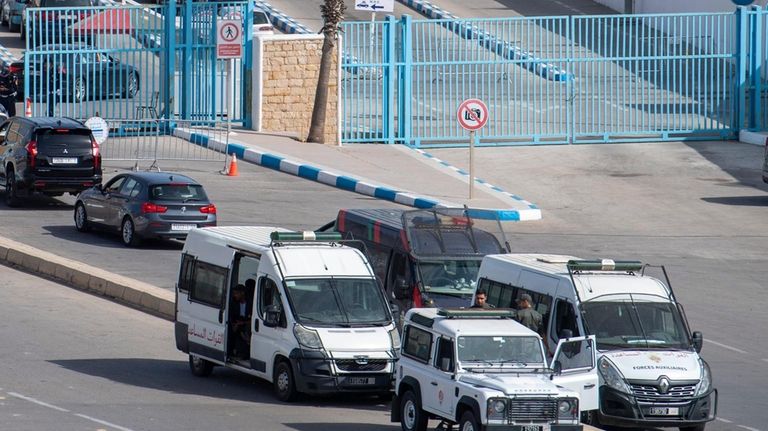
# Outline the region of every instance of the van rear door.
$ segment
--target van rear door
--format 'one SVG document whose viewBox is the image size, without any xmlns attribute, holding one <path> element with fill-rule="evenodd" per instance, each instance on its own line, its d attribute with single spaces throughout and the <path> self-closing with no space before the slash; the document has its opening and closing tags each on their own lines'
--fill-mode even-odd
<svg viewBox="0 0 768 431">
<path fill-rule="evenodd" d="M 554 370 L 557 363 L 562 372 L 552 378 L 554 383 L 567 388 L 580 394 L 580 411 L 594 410 L 598 408 L 598 378 L 596 366 L 596 344 L 594 336 L 563 339 L 559 342 L 551 365 Z"/>
</svg>

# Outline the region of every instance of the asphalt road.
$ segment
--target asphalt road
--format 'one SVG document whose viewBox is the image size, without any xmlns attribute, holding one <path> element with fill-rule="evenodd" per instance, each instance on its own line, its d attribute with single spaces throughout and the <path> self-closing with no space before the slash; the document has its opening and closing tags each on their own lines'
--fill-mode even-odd
<svg viewBox="0 0 768 431">
<path fill-rule="evenodd" d="M 230 370 L 216 368 L 210 378 L 196 378 L 189 371 L 186 356 L 175 348 L 172 323 L 48 281 L 0 265 L 0 279 L 4 280 L 0 294 L 0 315 L 4 316 L 0 329 L 0 356 L 4 365 L 0 370 L 0 429 L 19 431 L 57 430 L 142 431 L 279 430 L 302 431 L 394 431 L 400 427 L 389 423 L 388 407 L 375 398 L 345 397 L 308 398 L 290 406 L 275 401 L 270 384 Z"/>
</svg>

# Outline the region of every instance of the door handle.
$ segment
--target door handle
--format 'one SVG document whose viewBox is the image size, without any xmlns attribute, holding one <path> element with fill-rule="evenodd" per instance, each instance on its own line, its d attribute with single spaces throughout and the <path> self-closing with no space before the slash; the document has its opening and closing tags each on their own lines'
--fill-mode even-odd
<svg viewBox="0 0 768 431">
<path fill-rule="evenodd" d="M 438 383 L 436 382 L 431 382 L 431 385 L 436 386 L 438 386 Z"/>
<path fill-rule="evenodd" d="M 218 321 L 219 323 L 223 323 L 223 318 L 224 310 L 222 309 L 219 310 Z"/>
<path fill-rule="evenodd" d="M 588 384 L 584 385 L 584 389 L 591 389 L 595 387 L 596 385 L 593 383 Z"/>
<path fill-rule="evenodd" d="M 259 321 L 258 319 L 254 319 L 254 332 L 258 332 L 259 330 Z"/>
</svg>

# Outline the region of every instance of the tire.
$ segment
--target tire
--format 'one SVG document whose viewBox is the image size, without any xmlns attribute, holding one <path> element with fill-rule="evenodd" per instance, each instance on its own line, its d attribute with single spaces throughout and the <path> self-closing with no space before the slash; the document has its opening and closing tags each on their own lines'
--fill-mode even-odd
<svg viewBox="0 0 768 431">
<path fill-rule="evenodd" d="M 460 420 L 459 425 L 459 431 L 481 431 L 481 428 L 474 414 L 471 410 L 468 410 L 463 413 Z"/>
<path fill-rule="evenodd" d="M 124 244 L 129 247 L 135 247 L 141 244 L 141 240 L 138 236 L 135 231 L 135 226 L 133 220 L 129 217 L 125 217 L 121 225 L 121 238 Z"/>
<path fill-rule="evenodd" d="M 699 424 L 699 425 L 684 427 L 680 427 L 680 431 L 704 431 L 705 429 L 705 424 Z"/>
<path fill-rule="evenodd" d="M 209 361 L 189 354 L 189 364 L 190 370 L 194 376 L 201 377 L 208 377 L 212 373 L 214 364 Z"/>
<path fill-rule="evenodd" d="M 135 72 L 131 72 L 128 76 L 126 84 L 126 88 L 124 90 L 124 96 L 127 98 L 134 98 L 138 93 L 140 89 L 140 84 L 138 76 Z"/>
<path fill-rule="evenodd" d="M 87 232 L 91 229 L 87 218 L 87 213 L 82 203 L 77 203 L 75 208 L 74 215 L 75 226 L 78 231 L 83 232 Z"/>
<path fill-rule="evenodd" d="M 15 171 L 9 168 L 6 173 L 5 190 L 5 201 L 8 207 L 15 207 L 19 206 L 20 202 L 18 195 L 18 187 L 15 176 Z"/>
<path fill-rule="evenodd" d="M 87 86 L 85 80 L 82 78 L 77 78 L 73 84 L 72 90 L 72 94 L 71 96 L 74 102 L 82 102 L 86 100 L 87 96 Z"/>
<path fill-rule="evenodd" d="M 290 364 L 284 361 L 279 361 L 275 368 L 273 379 L 274 390 L 277 398 L 281 401 L 286 402 L 290 402 L 297 399 L 298 393 L 295 387 L 295 383 L 292 370 Z"/>
<path fill-rule="evenodd" d="M 428 416 L 426 412 L 422 410 L 419 400 L 413 392 L 409 390 L 403 396 L 400 400 L 401 426 L 403 431 L 427 431 Z"/>
</svg>

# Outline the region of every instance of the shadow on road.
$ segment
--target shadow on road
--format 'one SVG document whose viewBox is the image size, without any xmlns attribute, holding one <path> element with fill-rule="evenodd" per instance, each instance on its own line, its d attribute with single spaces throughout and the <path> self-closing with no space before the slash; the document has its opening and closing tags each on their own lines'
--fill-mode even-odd
<svg viewBox="0 0 768 431">
<path fill-rule="evenodd" d="M 106 230 L 95 229 L 89 232 L 85 233 L 77 231 L 73 223 L 72 225 L 56 225 L 42 226 L 42 229 L 49 232 L 54 237 L 91 246 L 95 246 L 111 248 L 125 248 L 117 231 L 113 232 Z M 140 248 L 148 250 L 181 250 L 184 242 L 172 240 L 152 239 L 147 239 L 142 242 Z"/>
<path fill-rule="evenodd" d="M 272 385 L 264 380 L 226 368 L 216 367 L 212 375 L 207 378 L 194 377 L 189 370 L 187 361 L 140 358 L 112 358 L 108 359 L 87 359 L 53 360 L 49 362 L 78 373 L 103 378 L 123 384 L 175 393 L 219 398 L 254 403 L 284 405 L 273 396 Z M 294 404 L 300 406 L 316 406 L 350 408 L 358 410 L 389 411 L 388 401 L 384 403 L 375 397 L 364 397 L 357 394 L 328 397 L 305 397 Z M 320 430 L 329 428 L 311 428 Z M 364 428 L 349 428 L 350 430 Z"/>
<path fill-rule="evenodd" d="M 734 206 L 745 206 L 768 207 L 768 194 L 763 195 L 753 196 L 716 197 L 708 197 L 702 198 L 703 201 L 711 203 Z"/>
<path fill-rule="evenodd" d="M 341 423 L 336 422 L 334 423 L 284 423 L 285 426 L 298 431 L 325 431 L 329 430 L 340 431 L 379 431 L 400 430 L 401 428 L 397 423 L 390 426 L 378 424 Z"/>
<path fill-rule="evenodd" d="M 19 206 L 14 208 L 8 207 L 5 203 L 5 192 L 1 191 L 0 192 L 0 214 L 4 211 L 11 211 L 16 212 L 33 210 L 38 211 L 44 210 L 49 211 L 73 210 L 73 206 L 69 203 L 63 202 L 55 198 L 42 195 L 34 194 L 30 197 L 22 198 Z"/>
</svg>

